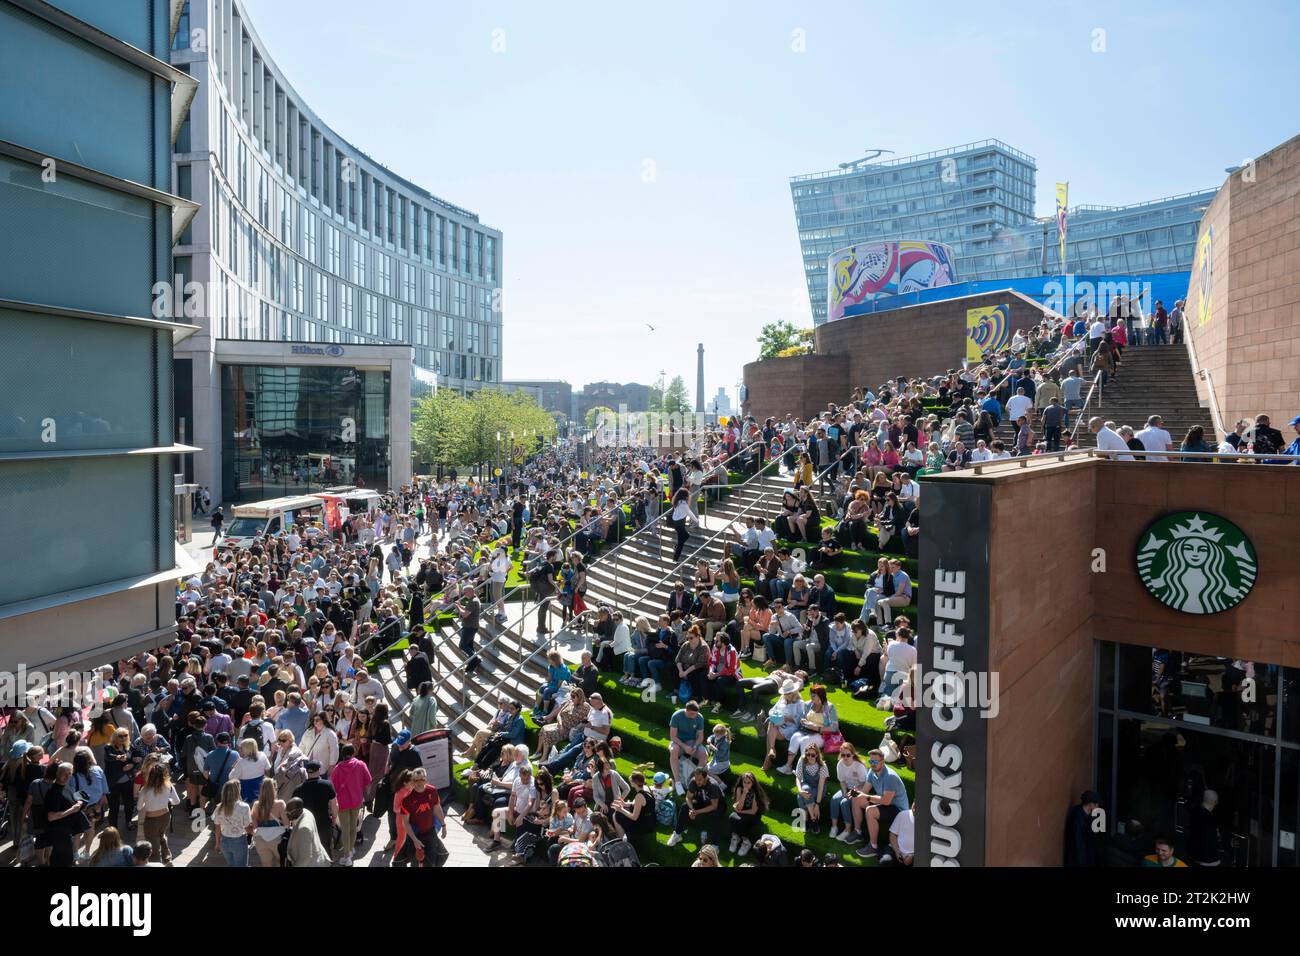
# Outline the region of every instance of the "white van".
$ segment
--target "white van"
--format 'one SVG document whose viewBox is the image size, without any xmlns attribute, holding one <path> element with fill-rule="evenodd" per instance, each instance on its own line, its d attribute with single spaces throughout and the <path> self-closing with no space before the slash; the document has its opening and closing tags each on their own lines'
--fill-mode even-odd
<svg viewBox="0 0 1300 956">
<path fill-rule="evenodd" d="M 374 490 L 349 486 L 328 487 L 322 492 L 314 493 L 313 496 L 322 500 L 331 499 L 337 500 L 340 505 L 347 508 L 348 515 L 370 515 L 380 510 L 382 504 L 383 496 Z"/>
<path fill-rule="evenodd" d="M 291 528 L 296 524 L 304 525 L 323 520 L 324 500 L 315 496 L 297 496 L 271 499 L 255 503 L 234 505 L 231 520 L 225 528 L 220 546 L 244 550 L 250 548 L 259 532 L 265 537 L 272 537 Z"/>
</svg>

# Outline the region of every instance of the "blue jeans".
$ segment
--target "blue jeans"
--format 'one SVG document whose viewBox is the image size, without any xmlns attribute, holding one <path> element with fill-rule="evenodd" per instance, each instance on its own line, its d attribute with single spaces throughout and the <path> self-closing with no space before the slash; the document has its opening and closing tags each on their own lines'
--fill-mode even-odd
<svg viewBox="0 0 1300 956">
<path fill-rule="evenodd" d="M 648 661 L 648 655 L 639 655 L 635 652 L 629 652 L 623 655 L 623 670 L 626 675 L 633 677 L 649 676 L 647 672 L 643 674 L 644 666 L 642 661 Z"/>
<path fill-rule="evenodd" d="M 764 635 L 764 644 L 769 660 L 776 660 L 776 649 L 780 648 L 784 651 L 783 663 L 789 664 L 793 662 L 793 651 L 795 640 L 794 636 L 785 638 L 772 634 Z"/>
<path fill-rule="evenodd" d="M 220 843 L 220 851 L 229 866 L 243 868 L 248 866 L 248 853 L 249 849 L 246 837 L 242 834 L 237 836 L 228 836 L 222 835 Z"/>
<path fill-rule="evenodd" d="M 852 811 L 852 800 L 842 791 L 838 791 L 830 798 L 830 816 L 833 825 L 836 821 L 842 822 L 847 827 L 852 827 L 853 816 Z"/>
<path fill-rule="evenodd" d="M 558 755 L 556 759 L 546 764 L 546 768 L 553 776 L 557 776 L 564 770 L 574 765 L 583 748 L 583 737 L 579 737 L 577 741 L 572 743 Z"/>
<path fill-rule="evenodd" d="M 646 657 L 638 659 L 644 661 L 646 670 L 646 676 L 652 677 L 657 683 L 663 686 L 668 686 L 666 676 L 670 669 L 671 662 L 666 660 Z"/>
</svg>

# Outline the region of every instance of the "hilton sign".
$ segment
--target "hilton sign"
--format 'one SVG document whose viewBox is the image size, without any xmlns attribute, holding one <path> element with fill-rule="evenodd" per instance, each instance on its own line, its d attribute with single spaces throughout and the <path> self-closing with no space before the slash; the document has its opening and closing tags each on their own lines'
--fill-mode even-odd
<svg viewBox="0 0 1300 956">
<path fill-rule="evenodd" d="M 336 345 L 317 347 L 302 345 L 295 345 L 291 347 L 291 353 L 297 355 L 312 355 L 334 357 L 341 357 L 345 355 L 345 351 L 343 347 Z"/>
</svg>

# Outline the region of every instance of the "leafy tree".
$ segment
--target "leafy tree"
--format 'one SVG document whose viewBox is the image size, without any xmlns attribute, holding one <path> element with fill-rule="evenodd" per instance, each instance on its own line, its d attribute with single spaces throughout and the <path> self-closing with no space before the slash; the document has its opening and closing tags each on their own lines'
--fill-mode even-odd
<svg viewBox="0 0 1300 956">
<path fill-rule="evenodd" d="M 674 377 L 664 392 L 662 404 L 662 411 L 666 414 L 684 414 L 692 411 L 684 379 L 680 375 Z"/>
<path fill-rule="evenodd" d="M 758 340 L 760 347 L 759 360 L 795 355 L 810 354 L 814 351 L 814 329 L 800 329 L 783 319 L 764 325 Z"/>
<path fill-rule="evenodd" d="M 584 418 L 584 421 L 587 428 L 591 429 L 596 427 L 598 421 L 603 422 L 607 425 L 613 425 L 617 414 L 611 409 L 605 406 L 597 406 L 588 410 Z"/>
<path fill-rule="evenodd" d="M 418 404 L 412 434 L 414 444 L 424 460 L 444 464 L 473 464 L 495 461 L 504 454 L 519 461 L 535 452 L 542 442 L 555 438 L 557 421 L 525 393 L 486 388 L 466 397 L 444 390 L 426 397 Z"/>
</svg>

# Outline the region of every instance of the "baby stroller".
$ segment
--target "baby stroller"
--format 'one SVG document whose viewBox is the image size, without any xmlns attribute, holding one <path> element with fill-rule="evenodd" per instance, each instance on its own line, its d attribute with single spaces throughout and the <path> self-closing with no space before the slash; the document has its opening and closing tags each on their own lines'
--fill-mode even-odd
<svg viewBox="0 0 1300 956">
<path fill-rule="evenodd" d="M 641 866 L 636 850 L 627 839 L 623 837 L 607 841 L 597 848 L 594 854 L 602 867 L 637 867 Z"/>
</svg>

